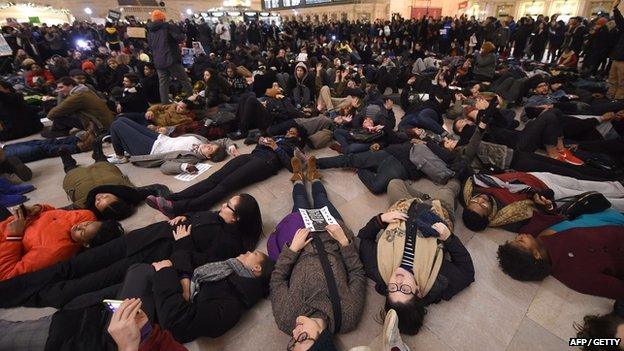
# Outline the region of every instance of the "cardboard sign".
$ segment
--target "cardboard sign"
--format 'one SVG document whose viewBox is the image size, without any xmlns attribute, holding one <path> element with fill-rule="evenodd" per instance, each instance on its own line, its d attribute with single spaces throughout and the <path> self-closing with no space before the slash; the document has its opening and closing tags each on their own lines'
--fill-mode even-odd
<svg viewBox="0 0 624 351">
<path fill-rule="evenodd" d="M 127 34 L 129 38 L 138 38 L 145 39 L 146 37 L 146 32 L 145 28 L 141 27 L 127 27 Z"/>
<path fill-rule="evenodd" d="M 120 12 L 113 10 L 109 10 L 107 16 L 109 18 L 112 20 L 117 21 L 121 18 L 121 12 Z"/>
</svg>

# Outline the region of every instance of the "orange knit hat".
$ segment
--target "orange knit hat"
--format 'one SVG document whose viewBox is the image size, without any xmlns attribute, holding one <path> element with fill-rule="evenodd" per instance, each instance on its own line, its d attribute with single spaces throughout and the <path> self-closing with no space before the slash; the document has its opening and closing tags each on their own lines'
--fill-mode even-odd
<svg viewBox="0 0 624 351">
<path fill-rule="evenodd" d="M 164 21 L 166 20 L 166 16 L 165 13 L 160 10 L 154 10 L 151 15 L 152 22 L 153 21 Z"/>
</svg>

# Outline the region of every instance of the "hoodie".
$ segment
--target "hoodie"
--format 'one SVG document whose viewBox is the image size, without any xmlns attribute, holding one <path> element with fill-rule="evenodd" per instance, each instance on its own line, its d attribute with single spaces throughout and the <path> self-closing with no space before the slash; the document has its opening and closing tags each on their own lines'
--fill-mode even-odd
<svg viewBox="0 0 624 351">
<path fill-rule="evenodd" d="M 305 63 L 299 62 L 296 66 L 292 76 L 289 81 L 287 91 L 286 93 L 291 97 L 298 108 L 305 106 L 315 101 L 315 80 L 314 76 L 309 74 L 309 71 Z M 303 68 L 305 71 L 304 76 L 300 79 L 298 79 L 296 74 L 297 68 Z"/>
</svg>

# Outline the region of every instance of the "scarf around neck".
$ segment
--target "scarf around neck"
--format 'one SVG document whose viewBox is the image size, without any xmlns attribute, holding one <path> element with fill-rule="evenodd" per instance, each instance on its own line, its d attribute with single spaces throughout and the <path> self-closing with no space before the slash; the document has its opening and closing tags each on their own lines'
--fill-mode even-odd
<svg viewBox="0 0 624 351">
<path fill-rule="evenodd" d="M 235 274 L 244 278 L 252 278 L 254 277 L 253 273 L 236 258 L 231 258 L 224 261 L 208 263 L 198 267 L 193 272 L 190 287 L 191 302 L 199 292 L 202 283 L 209 282 L 218 281 L 226 278 L 232 274 Z"/>
</svg>

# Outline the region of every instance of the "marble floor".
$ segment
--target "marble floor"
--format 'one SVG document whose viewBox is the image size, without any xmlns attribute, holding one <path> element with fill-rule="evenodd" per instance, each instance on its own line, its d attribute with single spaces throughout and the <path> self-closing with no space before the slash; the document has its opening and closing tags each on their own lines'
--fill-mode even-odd
<svg viewBox="0 0 624 351">
<path fill-rule="evenodd" d="M 512 233 L 491 229 L 476 234 L 466 229 L 461 222 L 461 207 L 457 214 L 456 232 L 471 254 L 474 261 L 476 272 L 475 282 L 451 300 L 429 307 L 424 326 L 419 335 L 404 338 L 412 350 L 444 351 L 451 350 L 479 350 L 497 351 L 537 350 L 556 351 L 568 349 L 568 339 L 575 335 L 573 323 L 581 321 L 584 315 L 610 312 L 612 300 L 575 293 L 551 277 L 539 283 L 524 283 L 513 280 L 499 270 L 496 258 L 496 246 L 514 237 Z M 290 337 L 278 331 L 274 322 L 269 301 L 262 301 L 244 316 L 237 326 L 218 339 L 202 338 L 187 344 L 188 350 L 284 350 Z M 347 225 L 356 233 L 372 216 L 388 208 L 387 197 L 373 195 L 365 189 L 352 170 L 327 170 L 322 173 L 330 198 L 345 219 Z M 265 235 L 269 234 L 277 223 L 290 211 L 292 205 L 290 175 L 285 169 L 279 174 L 262 183 L 242 190 L 258 198 L 262 212 Z M 64 173 L 59 159 L 48 159 L 29 164 L 34 174 L 32 182 L 38 189 L 29 195 L 31 203 L 48 203 L 55 206 L 63 206 L 69 203 L 61 187 Z M 364 314 L 357 330 L 337 337 L 338 348 L 345 350 L 358 345 L 367 345 L 380 334 L 382 326 L 376 320 L 384 301 L 369 281 Z M 126 164 L 119 166 L 137 186 L 155 183 L 167 184 L 173 191 L 179 191 L 191 184 L 162 174 L 158 169 L 145 169 Z M 122 222 L 126 232 L 166 218 L 143 204 L 134 216 Z M 16 308 L 0 310 L 0 319 L 20 320 L 36 318 L 52 313 L 53 309 Z M 74 156 L 82 166 L 91 163 L 90 152 Z M 321 156 L 335 156 L 335 151 L 323 149 L 311 153 Z M 221 166 L 217 164 L 194 181 L 205 178 Z M 258 247 L 266 252 L 266 237 Z M 252 148 L 243 145 L 241 152 L 245 152 Z"/>
</svg>

